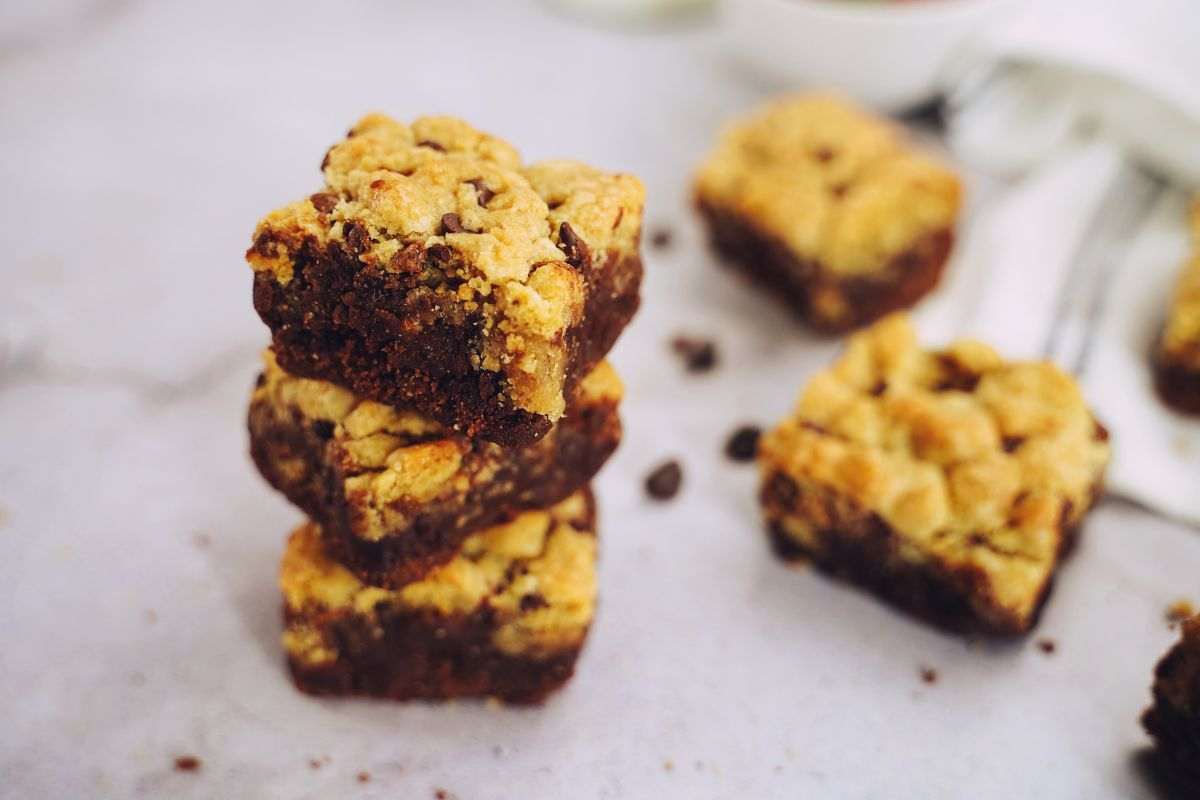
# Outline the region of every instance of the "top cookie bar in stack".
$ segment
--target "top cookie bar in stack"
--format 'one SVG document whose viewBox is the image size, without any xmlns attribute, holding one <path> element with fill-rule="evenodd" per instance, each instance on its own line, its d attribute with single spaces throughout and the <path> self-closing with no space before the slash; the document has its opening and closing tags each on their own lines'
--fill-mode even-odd
<svg viewBox="0 0 1200 800">
<path fill-rule="evenodd" d="M 524 165 L 511 145 L 447 116 L 422 118 L 409 125 L 381 115 L 369 115 L 328 152 L 321 166 L 326 185 L 317 193 L 272 212 L 258 224 L 247 258 L 255 271 L 254 305 L 272 332 L 274 353 L 281 367 L 294 375 L 337 383 L 365 399 L 416 410 L 460 434 L 509 445 L 529 444 L 546 434 L 564 412 L 573 387 L 599 363 L 638 307 L 642 266 L 638 252 L 644 191 L 638 179 L 563 160 Z"/>
</svg>

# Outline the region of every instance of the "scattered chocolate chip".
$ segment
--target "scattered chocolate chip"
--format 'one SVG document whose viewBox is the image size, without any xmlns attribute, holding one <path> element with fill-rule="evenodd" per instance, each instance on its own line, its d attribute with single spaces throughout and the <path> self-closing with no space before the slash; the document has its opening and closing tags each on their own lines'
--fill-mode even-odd
<svg viewBox="0 0 1200 800">
<path fill-rule="evenodd" d="M 359 783 L 366 783 L 370 781 L 371 777 L 370 772 L 362 771 L 356 774 L 356 778 Z"/>
<path fill-rule="evenodd" d="M 1009 436 L 1002 439 L 1002 447 L 1006 453 L 1014 453 L 1024 442 L 1026 437 L 1018 436 Z"/>
<path fill-rule="evenodd" d="M 199 770 L 202 765 L 201 760 L 195 756 L 191 755 L 181 755 L 174 758 L 174 770 L 180 772 L 194 772 Z"/>
<path fill-rule="evenodd" d="M 435 800 L 453 800 L 453 796 L 445 789 L 437 788 L 434 793 Z"/>
<path fill-rule="evenodd" d="M 319 419 L 313 421 L 311 424 L 312 431 L 317 437 L 323 440 L 327 440 L 331 438 L 334 432 L 336 426 L 332 421 L 328 420 Z"/>
<path fill-rule="evenodd" d="M 547 201 L 547 206 L 549 210 L 553 211 L 560 207 L 564 204 L 564 201 L 560 199 L 555 199 Z"/>
<path fill-rule="evenodd" d="M 820 147 L 813 154 L 817 161 L 822 163 L 826 163 L 832 160 L 836 154 L 832 148 L 826 147 Z"/>
<path fill-rule="evenodd" d="M 704 372 L 713 369 L 717 362 L 717 353 L 715 343 L 710 340 L 680 335 L 671 340 L 671 346 L 675 353 L 683 358 L 686 368 L 690 372 Z"/>
<path fill-rule="evenodd" d="M 446 152 L 445 148 L 440 144 L 431 140 L 424 140 L 417 142 L 417 146 L 429 148 L 441 152 Z"/>
<path fill-rule="evenodd" d="M 441 225 L 440 234 L 455 233 L 463 233 L 465 229 L 462 224 L 459 215 L 455 213 L 446 213 L 441 218 Z"/>
<path fill-rule="evenodd" d="M 849 186 L 844 183 L 838 183 L 830 186 L 830 194 L 836 199 L 840 199 L 844 197 L 849 190 Z"/>
<path fill-rule="evenodd" d="M 482 178 L 474 178 L 465 182 L 475 187 L 477 203 L 482 207 L 486 207 L 495 194 L 491 189 L 487 187 Z"/>
<path fill-rule="evenodd" d="M 329 165 L 332 151 L 333 148 L 331 146 L 326 152 L 323 158 L 319 169 L 323 172 Z"/>
<path fill-rule="evenodd" d="M 384 179 L 380 178 L 374 180 L 369 184 L 369 188 L 373 190 L 380 190 L 386 187 L 387 183 Z"/>
<path fill-rule="evenodd" d="M 650 243 L 653 248 L 659 250 L 664 250 L 670 247 L 673 241 L 673 235 L 671 231 L 665 228 L 659 228 L 654 230 L 651 236 Z"/>
<path fill-rule="evenodd" d="M 921 680 L 925 683 L 931 685 L 936 683 L 939 677 L 937 672 L 935 669 L 926 666 L 921 668 L 920 673 Z"/>
<path fill-rule="evenodd" d="M 887 381 L 880 380 L 875 383 L 870 391 L 871 395 L 877 397 L 882 395 L 887 391 L 888 385 Z"/>
<path fill-rule="evenodd" d="M 545 598 L 540 594 L 535 592 L 523 595 L 520 600 L 520 611 L 530 611 L 546 607 L 549 605 Z"/>
<path fill-rule="evenodd" d="M 310 196 L 310 201 L 319 213 L 329 213 L 334 209 L 339 201 L 339 197 L 335 194 L 331 193 L 317 193 Z"/>
<path fill-rule="evenodd" d="M 1110 435 L 1109 431 L 1103 424 L 1096 420 L 1094 423 L 1095 430 L 1094 431 L 1094 438 L 1099 441 L 1104 442 L 1109 441 Z"/>
<path fill-rule="evenodd" d="M 260 372 L 256 378 L 255 383 L 255 388 L 260 388 L 265 385 L 266 381 L 265 373 Z"/>
<path fill-rule="evenodd" d="M 753 460 L 757 453 L 758 444 L 762 431 L 758 426 L 746 425 L 737 428 L 727 441 L 725 449 L 726 454 L 732 461 L 744 462 Z"/>
<path fill-rule="evenodd" d="M 569 224 L 564 221 L 559 225 L 559 246 L 563 251 L 568 262 L 575 266 L 581 266 L 587 255 L 586 245 Z"/>
<path fill-rule="evenodd" d="M 1055 653 L 1057 646 L 1056 642 L 1053 640 L 1048 638 L 1044 638 L 1037 641 L 1037 646 L 1043 653 L 1048 655 Z"/>
<path fill-rule="evenodd" d="M 647 477 L 645 481 L 645 489 L 649 496 L 657 500 L 667 500 L 673 498 L 679 491 L 682 481 L 682 468 L 678 461 L 670 460 L 655 468 Z"/>
</svg>

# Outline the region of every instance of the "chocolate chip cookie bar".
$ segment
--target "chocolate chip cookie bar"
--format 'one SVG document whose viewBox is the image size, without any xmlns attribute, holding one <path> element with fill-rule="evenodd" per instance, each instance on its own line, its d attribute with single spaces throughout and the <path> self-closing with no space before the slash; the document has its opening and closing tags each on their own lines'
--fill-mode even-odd
<svg viewBox="0 0 1200 800">
<path fill-rule="evenodd" d="M 821 331 L 836 332 L 858 327 L 897 309 L 911 306 L 937 285 L 951 248 L 961 195 L 960 181 L 952 171 L 912 147 L 898 127 L 832 96 L 800 95 L 779 99 L 729 128 L 700 169 L 695 182 L 695 200 L 718 253 L 789 303 L 804 320 Z"/>
<path fill-rule="evenodd" d="M 399 700 L 492 696 L 511 702 L 537 702 L 570 678 L 592 619 L 596 599 L 594 507 L 586 488 L 550 509 L 523 513 L 508 523 L 471 535 L 454 560 L 398 591 L 366 586 L 324 552 L 319 526 L 309 522 L 292 534 L 283 557 L 280 581 L 284 599 L 284 646 L 296 686 L 306 692 L 325 695 L 366 695 Z"/>
<path fill-rule="evenodd" d="M 381 115 L 369 115 L 328 152 L 323 163 L 324 186 L 319 192 L 270 213 L 259 223 L 246 256 L 254 271 L 254 307 L 271 330 L 278 363 L 295 375 L 335 382 L 372 401 L 415 409 L 459 433 L 510 445 L 529 443 L 546 434 L 564 413 L 571 388 L 603 358 L 638 307 L 642 267 L 639 250 L 644 191 L 638 179 L 563 160 L 524 165 L 513 147 L 452 117 L 421 118 L 408 125 Z"/>
<path fill-rule="evenodd" d="M 1157 665 L 1152 689 L 1153 704 L 1142 716 L 1143 726 L 1155 741 L 1157 752 L 1170 767 L 1174 775 L 1190 785 L 1197 794 L 1188 796 L 1200 796 L 1200 616 L 1194 616 L 1182 624 L 1182 637 Z"/>
<path fill-rule="evenodd" d="M 425 576 L 432 568 L 451 559 L 469 534 L 526 510 L 549 507 L 587 484 L 620 443 L 621 427 L 617 409 L 623 390 L 614 370 L 603 361 L 575 386 L 565 414 L 545 437 L 529 445 L 509 447 L 453 434 L 438 422 L 417 413 L 358 398 L 352 392 L 328 382 L 296 377 L 281 369 L 270 350 L 264 354 L 264 370 L 250 402 L 249 423 L 252 456 L 264 477 L 321 526 L 327 552 L 365 584 L 395 588 Z"/>
<path fill-rule="evenodd" d="M 1200 199 L 1193 203 L 1191 214 L 1191 226 L 1193 237 L 1193 254 L 1185 265 L 1175 287 L 1167 319 L 1157 344 L 1154 356 L 1154 371 L 1156 388 L 1164 402 L 1181 412 L 1193 414 L 1200 414 Z"/>
<path fill-rule="evenodd" d="M 807 557 L 822 569 L 861 584 L 898 605 L 952 629 L 1019 635 L 1032 628 L 1062 558 L 1070 550 L 1077 529 L 1099 494 L 1110 451 L 1107 434 L 1086 405 L 1074 380 L 1047 362 L 1007 362 L 981 342 L 963 340 L 937 352 L 921 349 L 908 319 L 894 314 L 852 337 L 842 358 L 810 381 L 793 413 L 760 441 L 761 501 L 776 550 L 784 557 Z"/>
</svg>

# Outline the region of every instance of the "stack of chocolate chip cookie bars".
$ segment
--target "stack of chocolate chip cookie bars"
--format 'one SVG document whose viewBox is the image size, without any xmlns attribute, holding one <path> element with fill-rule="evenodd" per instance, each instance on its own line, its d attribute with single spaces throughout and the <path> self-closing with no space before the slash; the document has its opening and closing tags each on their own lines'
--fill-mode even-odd
<svg viewBox="0 0 1200 800">
<path fill-rule="evenodd" d="M 369 695 L 399 699 L 492 696 L 515 702 L 538 701 L 569 678 L 591 622 L 596 598 L 596 524 L 589 482 L 619 444 L 621 383 L 604 358 L 638 307 L 642 269 L 639 247 L 644 191 L 638 179 L 563 160 L 526 165 L 510 145 L 451 117 L 422 118 L 408 124 L 371 114 L 324 156 L 322 191 L 268 214 L 258 225 L 247 258 L 254 271 L 254 306 L 273 336 L 248 412 L 252 455 L 264 478 L 311 518 L 289 538 L 281 568 L 287 658 L 297 687 L 312 693 Z"/>
</svg>

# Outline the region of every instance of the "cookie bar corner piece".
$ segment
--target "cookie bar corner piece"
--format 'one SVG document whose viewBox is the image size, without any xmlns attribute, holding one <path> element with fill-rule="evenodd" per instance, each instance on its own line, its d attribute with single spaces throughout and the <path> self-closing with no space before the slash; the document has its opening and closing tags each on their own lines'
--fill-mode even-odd
<svg viewBox="0 0 1200 800">
<path fill-rule="evenodd" d="M 589 490 L 583 490 L 549 509 L 523 513 L 509 523 L 484 530 L 466 540 L 458 557 L 416 582 L 394 591 L 365 585 L 326 554 L 318 525 L 306 523 L 291 535 L 281 564 L 280 583 L 284 599 L 284 647 L 294 682 L 303 692 L 321 695 L 361 695 L 398 700 L 492 697 L 511 703 L 537 703 L 571 678 L 597 603 L 595 510 Z"/>
<path fill-rule="evenodd" d="M 694 187 L 695 203 L 708 226 L 711 241 L 719 255 L 789 304 L 803 320 L 819 330 L 836 333 L 864 325 L 892 311 L 912 306 L 938 284 L 952 246 L 963 190 L 955 172 L 912 145 L 898 125 L 877 117 L 834 95 L 805 94 L 782 97 L 728 127 L 698 171 Z"/>
<path fill-rule="evenodd" d="M 1165 323 L 1156 344 L 1152 360 L 1155 388 L 1164 402 L 1175 410 L 1188 414 L 1200 414 L 1200 198 L 1196 198 L 1191 205 L 1190 224 L 1192 236 L 1192 253 L 1184 265 L 1172 293 Z"/>
<path fill-rule="evenodd" d="M 761 504 L 775 547 L 782 556 L 809 558 L 820 568 L 858 583 L 897 605 L 944 627 L 1003 635 L 1025 634 L 1033 625 L 1061 560 L 1070 549 L 1077 528 L 1099 494 L 1109 454 L 1108 432 L 1096 422 L 1073 379 L 1047 362 L 1007 362 L 985 344 L 965 339 L 938 351 L 922 349 L 907 318 L 893 314 L 853 337 L 835 365 L 811 378 L 793 413 L 765 436 L 760 444 Z"/>
</svg>

